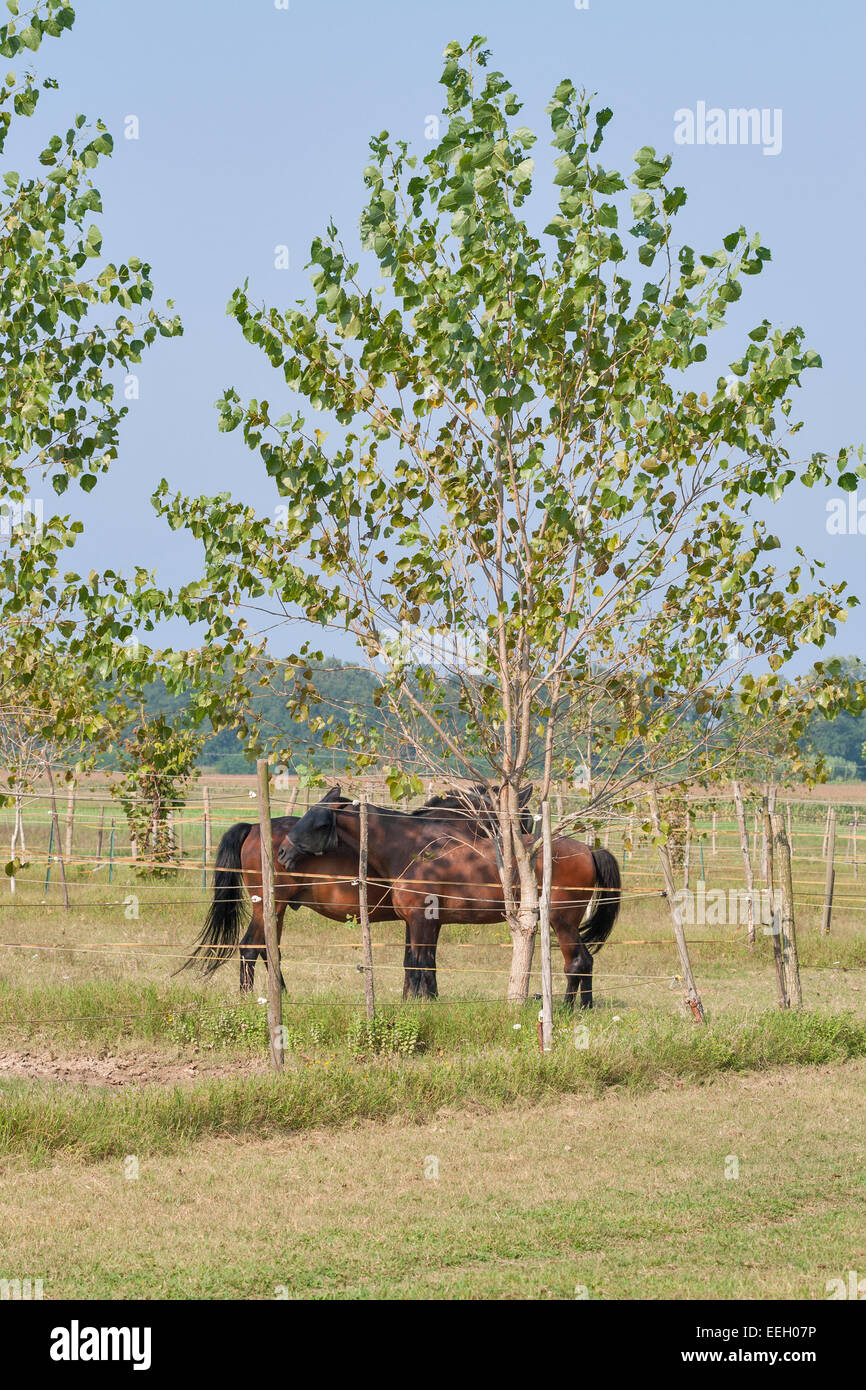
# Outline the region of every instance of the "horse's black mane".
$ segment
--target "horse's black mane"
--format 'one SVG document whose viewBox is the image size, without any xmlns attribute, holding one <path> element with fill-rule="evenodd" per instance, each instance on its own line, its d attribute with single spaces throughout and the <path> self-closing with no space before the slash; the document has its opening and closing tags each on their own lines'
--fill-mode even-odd
<svg viewBox="0 0 866 1390">
<path fill-rule="evenodd" d="M 492 798 L 484 784 L 476 784 L 463 790 L 453 788 L 444 793 L 431 797 L 422 806 L 409 813 L 416 817 L 429 817 L 438 809 L 456 812 L 467 818 L 478 818 L 478 825 L 485 833 L 489 833 L 489 823 L 496 809 Z M 525 833 L 529 833 L 532 828 L 533 817 L 527 806 L 532 792 L 531 786 L 524 789 L 520 796 L 521 824 Z"/>
<path fill-rule="evenodd" d="M 434 795 L 409 814 L 415 817 L 424 817 L 436 809 L 457 810 L 467 815 L 494 808 L 483 785 L 478 784 L 462 792 L 456 789 L 451 789 L 445 793 Z"/>
<path fill-rule="evenodd" d="M 495 803 L 484 784 L 475 784 L 465 789 L 452 788 L 445 792 L 428 798 L 420 807 L 408 812 L 392 807 L 371 807 L 381 814 L 396 817 L 437 819 L 437 812 L 449 813 L 438 818 L 445 820 L 450 819 L 456 814 L 474 822 L 484 834 L 490 834 L 496 810 Z M 533 826 L 533 815 L 527 807 L 533 788 L 529 785 L 520 794 L 521 824 L 524 833 L 531 833 Z M 340 785 L 336 784 L 325 795 L 319 805 L 345 809 L 353 803 L 343 795 Z"/>
</svg>

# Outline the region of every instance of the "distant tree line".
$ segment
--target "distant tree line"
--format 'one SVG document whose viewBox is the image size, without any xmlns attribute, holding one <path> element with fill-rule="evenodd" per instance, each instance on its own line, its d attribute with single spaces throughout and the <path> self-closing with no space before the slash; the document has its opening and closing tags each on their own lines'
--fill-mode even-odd
<svg viewBox="0 0 866 1390">
<path fill-rule="evenodd" d="M 801 743 L 804 751 L 824 757 L 829 780 L 840 781 L 866 779 L 866 715 L 856 716 L 842 710 L 834 719 L 828 719 L 817 713 L 812 717 L 807 734 Z M 866 664 L 859 657 L 842 658 L 842 665 L 852 678 L 862 680 L 866 677 Z"/>
<path fill-rule="evenodd" d="M 807 733 L 800 741 L 801 751 L 813 757 L 823 757 L 830 781 L 866 779 L 866 714 L 857 716 L 844 712 L 829 720 L 818 710 L 812 717 Z M 372 673 L 335 658 L 327 658 L 314 674 L 313 681 L 322 698 L 324 709 L 332 708 L 340 717 L 352 706 L 372 725 L 381 718 L 374 699 L 378 678 Z M 309 728 L 292 718 L 283 697 L 274 693 L 261 696 L 260 706 L 265 726 L 272 732 L 280 732 L 289 743 L 305 750 L 302 761 L 341 768 L 346 762 L 340 748 L 322 747 L 310 756 L 307 752 L 310 742 Z M 241 739 L 235 729 L 226 727 L 206 737 L 198 758 L 198 765 L 223 774 L 247 773 L 254 764 L 254 757 L 244 753 Z M 171 694 L 160 681 L 146 686 L 143 705 L 148 716 L 164 715 L 173 722 L 188 708 L 190 696 Z M 866 679 L 866 664 L 857 657 L 843 658 L 843 666 L 853 679 Z M 111 753 L 105 760 L 105 767 L 112 767 L 114 763 Z"/>
</svg>

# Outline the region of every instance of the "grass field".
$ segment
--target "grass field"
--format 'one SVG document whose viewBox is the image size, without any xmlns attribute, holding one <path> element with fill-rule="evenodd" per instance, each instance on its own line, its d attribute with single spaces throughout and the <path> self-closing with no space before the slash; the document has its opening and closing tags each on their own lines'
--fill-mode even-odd
<svg viewBox="0 0 866 1390">
<path fill-rule="evenodd" d="M 439 1003 L 402 1006 L 402 928 L 374 927 L 379 1025 L 373 1036 L 365 1029 L 358 932 L 302 912 L 288 915 L 283 945 L 288 1045 L 286 1074 L 269 1075 L 262 975 L 251 1000 L 237 1000 L 237 965 L 226 966 L 206 985 L 191 975 L 171 979 L 202 922 L 207 893 L 201 886 L 201 822 L 190 812 L 184 831 L 185 864 L 171 880 L 136 873 L 116 831 L 111 884 L 104 856 L 95 863 L 95 817 L 84 799 L 78 809 L 68 912 L 62 907 L 55 864 L 45 889 L 46 826 L 30 815 L 30 863 L 0 908 L 0 1278 L 42 1278 L 46 1297 L 571 1297 L 584 1288 L 590 1297 L 824 1297 L 826 1280 L 865 1265 L 863 1148 L 866 1065 L 866 932 L 843 806 L 839 810 L 836 906 L 830 936 L 820 936 L 822 810 L 808 805 L 795 818 L 797 921 L 805 1010 L 797 1016 L 778 1011 L 769 937 L 749 950 L 742 923 L 689 924 L 692 962 L 710 1021 L 701 1029 L 684 1016 L 679 966 L 651 845 L 625 855 L 615 827 L 610 846 L 624 862 L 624 908 L 612 938 L 596 960 L 596 1011 L 573 1020 L 558 1010 L 552 1055 L 537 1053 L 534 1001 L 518 1014 L 502 1003 L 510 949 L 505 928 L 445 928 L 439 954 Z M 742 864 L 732 822 L 719 819 L 714 857 L 706 818 L 691 864 L 712 889 L 742 886 Z M 213 790 L 216 841 L 227 823 L 256 816 L 244 785 Z M 555 988 L 564 984 L 554 946 Z"/>
<path fill-rule="evenodd" d="M 3 1266 L 43 1280 L 46 1297 L 575 1298 L 678 1298 L 825 1298 L 827 1280 L 865 1266 L 863 1145 L 866 1132 L 866 1061 L 815 1067 L 789 1067 L 637 1092 L 615 1087 L 603 1094 L 498 1108 L 444 1108 L 418 1126 L 394 1122 L 257 1137 L 208 1137 L 174 1152 L 141 1157 L 136 1180 L 120 1158 L 88 1163 L 67 1155 L 34 1170 L 18 1159 L 6 1163 L 0 1191 Z"/>
</svg>

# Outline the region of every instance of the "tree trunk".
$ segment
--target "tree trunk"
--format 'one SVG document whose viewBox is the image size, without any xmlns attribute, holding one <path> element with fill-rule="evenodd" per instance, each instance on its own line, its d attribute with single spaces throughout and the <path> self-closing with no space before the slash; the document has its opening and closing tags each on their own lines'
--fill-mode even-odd
<svg viewBox="0 0 866 1390">
<path fill-rule="evenodd" d="M 539 928 L 541 936 L 542 1012 L 542 1051 L 551 1052 L 553 1035 L 553 1004 L 551 950 L 551 927 L 552 841 L 549 800 L 545 799 L 541 806 L 543 845 L 543 862 L 542 889 L 539 908 Z"/>
<path fill-rule="evenodd" d="M 373 956 L 369 914 L 367 877 L 368 869 L 368 821 L 366 793 L 362 788 L 359 799 L 359 875 L 358 879 L 359 893 L 359 914 L 362 936 L 362 943 L 366 1015 L 368 1020 L 375 1020 L 375 1001 Z"/>
<path fill-rule="evenodd" d="M 684 891 L 688 893 L 690 886 L 691 841 L 691 819 L 689 807 L 688 796 L 686 799 L 685 822 L 685 836 L 683 870 L 683 883 Z"/>
<path fill-rule="evenodd" d="M 15 792 L 15 807 L 14 824 L 10 848 L 11 852 L 10 859 L 14 862 L 17 851 L 22 857 L 24 853 L 24 839 L 21 792 Z M 16 882 L 14 872 L 10 877 L 10 891 L 13 895 L 16 891 Z"/>
<path fill-rule="evenodd" d="M 531 969 L 538 926 L 539 900 L 537 880 L 524 849 L 523 854 L 525 865 L 518 863 L 518 875 L 520 887 L 520 900 L 514 923 L 510 923 L 513 949 L 508 989 L 508 1001 L 512 1003 L 524 1003 L 528 997 Z"/>
<path fill-rule="evenodd" d="M 513 891 L 509 894 L 511 910 L 507 917 L 512 939 L 512 958 L 507 997 L 510 1003 L 524 1003 L 528 996 L 535 939 L 538 927 L 539 899 L 538 886 L 534 866 L 523 838 L 520 826 L 519 787 L 510 786 L 503 789 L 507 810 L 506 816 L 509 852 L 503 856 L 503 866 L 510 861 L 516 870 L 518 897 Z"/>
<path fill-rule="evenodd" d="M 705 1020 L 703 1004 L 693 976 L 680 908 L 678 903 L 672 865 L 667 843 L 659 843 L 658 849 L 665 885 L 665 894 L 668 900 L 685 989 L 685 998 L 695 1020 L 702 1024 Z M 661 837 L 661 826 L 656 788 L 651 784 L 648 797 L 653 829 L 656 836 Z"/>
<path fill-rule="evenodd" d="M 531 931 L 525 932 L 519 926 L 511 928 L 512 944 L 512 956 L 507 998 L 509 1003 L 522 1004 L 527 1000 L 534 952 L 535 934 L 535 923 Z"/>
</svg>

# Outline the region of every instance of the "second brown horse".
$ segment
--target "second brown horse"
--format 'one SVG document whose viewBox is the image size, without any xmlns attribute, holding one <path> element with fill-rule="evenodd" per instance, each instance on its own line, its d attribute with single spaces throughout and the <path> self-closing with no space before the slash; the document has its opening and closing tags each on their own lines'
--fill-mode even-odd
<svg viewBox="0 0 866 1390">
<path fill-rule="evenodd" d="M 258 824 L 238 823 L 225 832 L 218 847 L 213 884 L 213 900 L 191 957 L 181 969 L 200 963 L 206 976 L 213 973 L 240 946 L 240 988 L 244 993 L 253 989 L 255 961 L 265 961 L 261 884 L 261 838 Z M 338 922 L 359 916 L 358 858 L 339 845 L 323 853 L 316 837 L 309 846 L 317 861 L 290 873 L 285 866 L 286 851 L 296 852 L 305 842 L 305 831 L 296 831 L 303 817 L 285 816 L 271 820 L 272 853 L 275 870 L 275 896 L 278 941 L 281 935 L 286 908 L 312 907 L 318 914 Z M 489 833 L 494 810 L 484 787 L 478 785 L 434 796 L 413 812 L 376 808 L 380 813 L 406 822 L 422 818 L 442 829 L 446 824 L 471 836 Z M 368 887 L 369 910 L 372 921 L 397 921 L 387 886 L 373 884 Z M 522 827 L 527 834 L 534 820 L 526 807 L 533 788 L 529 785 L 521 796 Z M 238 942 L 246 911 L 245 887 L 252 901 L 252 915 L 244 938 Z"/>
<path fill-rule="evenodd" d="M 406 925 L 404 996 L 436 996 L 436 946 L 443 923 L 477 924 L 502 922 L 505 914 L 493 840 L 493 807 L 482 787 L 471 791 L 440 797 L 411 813 L 372 806 L 368 808 L 368 901 L 371 921 L 403 920 Z M 335 787 L 301 818 L 287 817 L 271 821 L 275 864 L 278 938 L 286 908 L 307 905 L 331 920 L 343 921 L 358 917 L 359 809 Z M 559 836 L 554 840 L 551 921 L 564 957 L 567 1003 L 573 1004 L 577 992 L 582 1007 L 592 1005 L 592 956 L 610 935 L 620 907 L 620 873 L 616 858 L 605 849 L 594 849 L 570 837 Z M 214 898 L 193 956 L 209 974 L 237 947 L 244 915 L 242 883 L 253 897 L 253 915 L 240 946 L 241 989 L 252 989 L 255 960 L 264 958 L 259 827 L 242 824 L 231 827 L 220 842 L 214 879 Z M 593 916 L 581 927 L 588 904 L 595 893 L 597 900 Z M 522 828 L 528 834 L 533 818 L 524 810 Z M 541 854 L 535 866 L 540 883 Z"/>
</svg>

